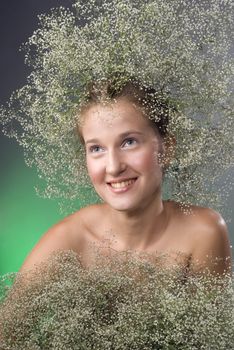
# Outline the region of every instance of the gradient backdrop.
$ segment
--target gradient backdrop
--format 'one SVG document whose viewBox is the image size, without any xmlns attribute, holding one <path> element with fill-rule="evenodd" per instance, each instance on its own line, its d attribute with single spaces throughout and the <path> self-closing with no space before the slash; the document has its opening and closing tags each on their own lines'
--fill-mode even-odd
<svg viewBox="0 0 234 350">
<path fill-rule="evenodd" d="M 23 153 L 14 140 L 6 138 L 0 131 L 0 274 L 13 271 L 17 271 L 28 253 L 46 230 L 57 221 L 61 218 L 56 202 L 39 198 L 35 195 L 34 187 L 37 183 L 38 179 L 35 170 L 26 167 L 23 157 Z M 8 99 L 12 91 L 22 86 L 25 82 L 28 73 L 27 68 L 24 64 L 24 59 L 23 54 L 19 52 L 20 45 L 27 40 L 27 39 L 37 27 L 37 15 L 44 12 L 48 12 L 51 7 L 56 7 L 61 5 L 67 7 L 71 7 L 71 0 L 10 0 L 6 1 L 2 0 L 0 6 L 0 104 L 4 104 Z M 231 243 L 234 243 L 234 219 L 228 223 L 230 233 Z M 233 208 L 234 198 L 234 190 L 231 190 L 228 204 Z"/>
</svg>

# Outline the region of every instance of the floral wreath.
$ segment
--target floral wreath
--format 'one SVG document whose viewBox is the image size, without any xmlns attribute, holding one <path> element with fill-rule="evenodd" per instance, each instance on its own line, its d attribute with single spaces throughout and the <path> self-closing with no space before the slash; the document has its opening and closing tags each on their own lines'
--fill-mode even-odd
<svg viewBox="0 0 234 350">
<path fill-rule="evenodd" d="M 86 87 L 90 82 L 106 79 L 114 72 L 126 72 L 130 76 L 134 76 L 147 86 L 152 86 L 171 100 L 178 113 L 173 113 L 170 122 L 170 132 L 175 135 L 177 142 L 175 157 L 166 172 L 163 186 L 164 196 L 185 203 L 218 205 L 221 193 L 226 194 L 231 183 L 219 190 L 213 188 L 216 181 L 233 163 L 234 144 L 233 135 L 234 126 L 232 94 L 233 62 L 231 58 L 233 23 L 233 2 L 217 0 L 202 2 L 187 0 L 89 0 L 75 0 L 71 9 L 60 8 L 52 9 L 50 13 L 39 16 L 39 27 L 24 45 L 26 63 L 31 67 L 31 73 L 28 77 L 27 84 L 12 94 L 7 107 L 1 107 L 0 119 L 6 135 L 16 138 L 24 148 L 26 163 L 37 168 L 38 174 L 45 182 L 37 191 L 43 196 L 73 203 L 78 199 L 81 206 L 100 199 L 95 195 L 88 178 L 85 162 L 85 153 L 76 132 L 77 120 L 77 111 L 84 102 Z"/>
</svg>

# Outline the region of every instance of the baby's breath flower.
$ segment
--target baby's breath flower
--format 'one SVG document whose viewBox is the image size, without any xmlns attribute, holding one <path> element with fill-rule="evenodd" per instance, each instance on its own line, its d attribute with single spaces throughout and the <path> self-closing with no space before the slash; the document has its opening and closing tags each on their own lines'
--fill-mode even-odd
<svg viewBox="0 0 234 350">
<path fill-rule="evenodd" d="M 67 349 L 134 350 L 169 350 L 209 350 L 234 350 L 234 297 L 231 277 L 227 275 L 215 276 L 207 272 L 201 275 L 184 274 L 184 270 L 181 265 L 168 266 L 169 255 L 145 254 L 137 257 L 129 252 L 116 253 L 109 256 L 103 256 L 97 248 L 94 266 L 84 267 L 82 257 L 70 251 L 53 254 L 43 264 L 38 265 L 28 284 L 26 274 L 15 275 L 15 283 L 0 305 L 0 349 L 16 350 L 48 349 L 53 350 Z M 1 277 L 1 285 L 6 286 L 6 279 Z"/>
<path fill-rule="evenodd" d="M 127 77 L 132 75 L 146 85 L 152 86 L 159 92 L 167 95 L 172 104 L 176 107 L 177 113 L 170 112 L 170 132 L 176 136 L 177 142 L 176 154 L 165 176 L 163 195 L 184 203 L 191 203 L 216 205 L 219 194 L 216 190 L 212 192 L 216 181 L 224 171 L 232 166 L 234 145 L 233 138 L 233 62 L 231 55 L 233 48 L 233 2 L 218 0 L 203 1 L 187 0 L 107 0 L 74 0 L 73 11 L 62 8 L 52 10 L 49 14 L 39 16 L 40 25 L 23 47 L 25 51 L 25 61 L 32 68 L 27 84 L 12 95 L 7 108 L 1 108 L 0 119 L 6 135 L 16 138 L 24 148 L 27 165 L 36 167 L 39 175 L 45 182 L 45 187 L 37 191 L 44 196 L 73 201 L 78 198 L 81 205 L 98 200 L 92 189 L 87 175 L 83 149 L 76 134 L 77 114 L 78 109 L 85 101 L 85 88 L 89 82 L 106 79 L 115 72 L 125 72 Z M 228 189 L 224 187 L 219 192 L 226 195 Z"/>
</svg>

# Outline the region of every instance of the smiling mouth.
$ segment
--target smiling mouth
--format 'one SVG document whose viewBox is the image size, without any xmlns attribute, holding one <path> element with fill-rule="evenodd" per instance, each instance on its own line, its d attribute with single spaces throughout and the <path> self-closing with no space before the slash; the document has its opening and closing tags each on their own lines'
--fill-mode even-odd
<svg viewBox="0 0 234 350">
<path fill-rule="evenodd" d="M 112 188 L 117 189 L 121 189 L 125 188 L 129 186 L 135 182 L 137 178 L 133 178 L 135 179 L 130 179 L 125 181 L 117 182 L 108 183 Z"/>
</svg>

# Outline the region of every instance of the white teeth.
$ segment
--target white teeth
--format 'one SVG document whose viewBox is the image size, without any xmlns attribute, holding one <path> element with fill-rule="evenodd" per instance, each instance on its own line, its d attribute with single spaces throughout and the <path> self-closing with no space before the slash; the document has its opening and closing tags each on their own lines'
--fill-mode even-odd
<svg viewBox="0 0 234 350">
<path fill-rule="evenodd" d="M 130 185 L 130 184 L 134 183 L 135 179 L 130 179 L 132 180 L 122 181 L 124 182 L 111 183 L 110 185 L 114 188 L 123 188 Z"/>
</svg>

